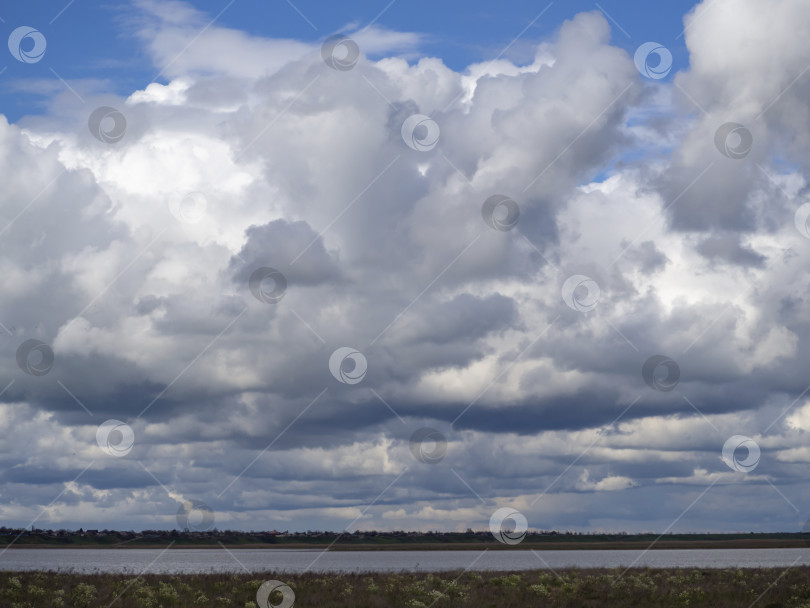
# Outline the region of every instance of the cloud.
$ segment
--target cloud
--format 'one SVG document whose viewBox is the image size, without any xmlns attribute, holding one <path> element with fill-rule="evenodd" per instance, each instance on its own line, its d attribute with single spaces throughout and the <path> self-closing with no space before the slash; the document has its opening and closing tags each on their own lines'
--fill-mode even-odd
<svg viewBox="0 0 810 608">
<path fill-rule="evenodd" d="M 159 2 L 155 0 L 137 0 L 134 4 L 138 11 L 129 18 L 134 34 L 141 40 L 155 65 L 160 67 L 159 75 L 169 79 L 192 76 L 205 77 L 229 77 L 244 81 L 255 81 L 274 74 L 292 62 L 305 58 L 313 59 L 321 53 L 319 45 L 291 39 L 271 39 L 252 35 L 239 30 L 213 24 L 212 17 L 182 1 Z M 367 54 L 411 53 L 419 46 L 422 37 L 418 33 L 392 31 L 373 26 L 356 33 L 355 38 Z M 272 19 L 272 13 L 268 10 L 266 17 Z M 260 14 L 268 9 L 259 8 Z"/>
<path fill-rule="evenodd" d="M 735 235 L 720 235 L 706 238 L 699 243 L 696 249 L 698 253 L 711 260 L 720 260 L 732 264 L 737 264 L 743 266 L 765 267 L 766 257 L 749 248 L 742 246 Z"/>
<path fill-rule="evenodd" d="M 0 453 L 3 495 L 19 497 L 2 511 L 7 520 L 22 522 L 76 478 L 51 520 L 79 525 L 89 519 L 124 527 L 172 527 L 179 500 L 203 500 L 232 527 L 340 528 L 374 502 L 358 526 L 392 528 L 485 527 L 496 505 L 515 504 L 537 528 L 663 530 L 695 498 L 694 487 L 723 480 L 681 525 L 688 529 L 790 528 L 795 512 L 775 494 L 765 482 L 798 479 L 806 414 L 794 401 L 806 388 L 808 240 L 796 230 L 793 215 L 805 192 L 806 81 L 800 77 L 805 37 L 771 45 L 800 19 L 793 4 L 715 0 L 685 17 L 690 64 L 671 83 L 643 81 L 628 53 L 610 43 L 610 25 L 598 11 L 579 14 L 537 47 L 533 62 L 519 66 L 501 59 L 454 72 L 438 58 L 420 56 L 421 34 L 383 29 L 347 30 L 361 50 L 353 70 L 333 70 L 312 42 L 269 39 L 214 23 L 186 3 L 137 2 L 126 23 L 155 65 L 156 82 L 117 98 L 88 85 L 86 106 L 54 104 L 59 110 L 0 127 L 2 314 L 2 421 L 14 431 Z M 745 432 L 764 448 L 759 470 L 742 486 L 719 458 L 725 438 Z M 124 459 L 104 454 L 95 443 L 95 428 L 112 417 L 132 426 L 136 444 Z M 126 117 L 126 136 L 116 144 L 103 143 L 87 129 L 90 111 L 105 104 Z M 17 365 L 16 348 L 32 337 L 54 348 L 54 367 L 44 376 L 29 375 Z M 329 371 L 330 355 L 343 346 L 358 350 L 369 366 L 360 384 L 343 383 Z M 447 453 L 437 465 L 414 460 L 409 441 L 419 427 L 435 428 L 447 441 Z M 423 114 L 438 125 L 438 141 L 431 151 L 414 150 L 403 141 L 402 124 L 413 114 Z M 714 140 L 718 127 L 733 120 L 751 131 L 754 145 L 744 158 L 729 158 Z M 673 391 L 660 391 L 641 372 L 654 354 L 672 358 L 681 374 Z M 514 227 L 500 231 L 483 217 L 484 201 L 494 194 L 511 198 L 520 214 Z M 587 283 L 562 297 L 570 275 L 586 277 L 599 288 L 591 311 L 575 310 Z M 251 277 L 272 268 L 272 299 L 251 288 Z M 722 503 L 757 505 L 723 514 Z"/>
<path fill-rule="evenodd" d="M 578 483 L 577 488 L 583 491 L 594 491 L 598 492 L 607 491 L 619 491 L 638 486 L 638 483 L 628 477 L 620 476 L 609 476 L 595 482 L 590 480 L 588 471 L 586 468 L 582 474 Z"/>
</svg>

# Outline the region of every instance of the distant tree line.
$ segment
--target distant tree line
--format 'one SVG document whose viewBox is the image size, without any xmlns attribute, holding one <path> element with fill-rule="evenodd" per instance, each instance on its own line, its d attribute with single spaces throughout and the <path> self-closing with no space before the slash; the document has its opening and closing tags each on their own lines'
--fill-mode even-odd
<svg viewBox="0 0 810 608">
<path fill-rule="evenodd" d="M 214 545 L 219 543 L 230 544 L 356 544 L 493 543 L 497 542 L 489 530 L 475 530 L 468 528 L 465 532 L 429 531 L 379 531 L 373 530 L 345 532 L 315 530 L 297 531 L 279 530 L 251 531 L 212 528 L 208 530 L 147 529 L 143 530 L 80 529 L 72 530 L 64 529 L 18 528 L 1 526 L 0 537 L 16 544 L 91 544 L 112 546 L 117 545 L 163 545 L 173 542 L 184 544 Z M 626 532 L 606 533 L 585 533 L 577 531 L 533 530 L 526 535 L 523 542 L 587 542 L 651 540 L 658 536 L 654 533 L 632 534 Z M 750 533 L 729 534 L 715 533 L 681 534 L 669 533 L 665 538 L 677 540 L 726 540 L 751 537 L 776 539 L 805 536 L 799 533 Z"/>
</svg>

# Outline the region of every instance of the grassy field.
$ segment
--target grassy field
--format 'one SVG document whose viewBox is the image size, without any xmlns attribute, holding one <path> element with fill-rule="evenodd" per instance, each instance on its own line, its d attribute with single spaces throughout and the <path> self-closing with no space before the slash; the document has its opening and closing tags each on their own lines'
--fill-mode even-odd
<svg viewBox="0 0 810 608">
<path fill-rule="evenodd" d="M 134 576 L 102 574 L 82 575 L 48 572 L 0 572 L 0 606 L 11 608 L 162 608 L 221 607 L 256 608 L 256 592 L 265 580 L 277 579 L 293 589 L 295 607 L 412 608 L 443 607 L 510 608 L 535 606 L 574 607 L 641 607 L 788 608 L 810 608 L 810 566 L 788 569 L 752 569 L 718 570 L 682 569 L 580 570 L 491 573 L 460 572 L 404 574 L 300 575 L 259 574 L 155 575 Z M 280 606 L 281 596 L 272 595 L 269 606 Z"/>
</svg>

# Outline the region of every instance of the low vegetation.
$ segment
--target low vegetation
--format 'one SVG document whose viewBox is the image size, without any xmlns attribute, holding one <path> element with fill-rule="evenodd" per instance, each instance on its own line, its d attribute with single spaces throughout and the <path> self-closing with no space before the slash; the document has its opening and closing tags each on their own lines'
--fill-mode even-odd
<svg viewBox="0 0 810 608">
<path fill-rule="evenodd" d="M 110 530 L 44 530 L 16 529 L 0 527 L 0 544 L 14 547 L 125 548 L 168 547 L 221 548 L 222 544 L 236 548 L 276 548 L 329 547 L 333 550 L 407 550 L 460 549 L 479 550 L 483 547 L 495 550 L 510 550 L 512 546 L 499 543 L 489 530 L 460 532 L 357 531 L 352 533 L 316 531 L 299 532 L 212 530 L 203 531 L 145 530 L 139 532 Z M 769 548 L 810 546 L 810 532 L 790 533 L 670 534 L 587 534 L 552 531 L 530 531 L 520 544 L 522 549 L 642 549 L 655 542 L 658 549 L 699 548 Z"/>
<path fill-rule="evenodd" d="M 96 574 L 83 575 L 60 572 L 0 572 L 0 605 L 11 608 L 197 608 L 212 607 L 257 608 L 256 593 L 263 582 L 272 579 L 282 581 L 295 592 L 294 607 L 339 607 L 370 608 L 387 607 L 420 608 L 469 607 L 484 608 L 544 606 L 565 607 L 693 607 L 736 608 L 750 606 L 766 608 L 810 608 L 810 567 L 786 569 L 737 569 L 717 570 L 695 569 L 569 570 L 561 571 L 411 573 L 379 574 L 326 574 L 281 575 L 277 573 L 254 574 L 134 575 Z M 279 605 L 280 597 L 270 596 L 270 606 Z"/>
</svg>

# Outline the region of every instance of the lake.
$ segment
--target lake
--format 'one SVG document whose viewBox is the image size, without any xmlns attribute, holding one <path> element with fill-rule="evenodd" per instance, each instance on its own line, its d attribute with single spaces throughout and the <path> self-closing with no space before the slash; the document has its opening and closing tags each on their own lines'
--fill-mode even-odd
<svg viewBox="0 0 810 608">
<path fill-rule="evenodd" d="M 810 565 L 810 548 L 758 549 L 621 550 L 532 551 L 528 550 L 462 551 L 328 551 L 301 549 L 114 549 L 24 549 L 13 548 L 0 553 L 0 570 L 68 570 L 83 573 L 152 573 L 175 574 L 180 573 L 266 571 L 297 573 L 306 572 L 367 572 L 473 570 L 528 570 L 532 569 L 640 567 L 664 568 L 683 567 L 709 568 L 750 567 L 786 567 L 794 565 Z"/>
</svg>

